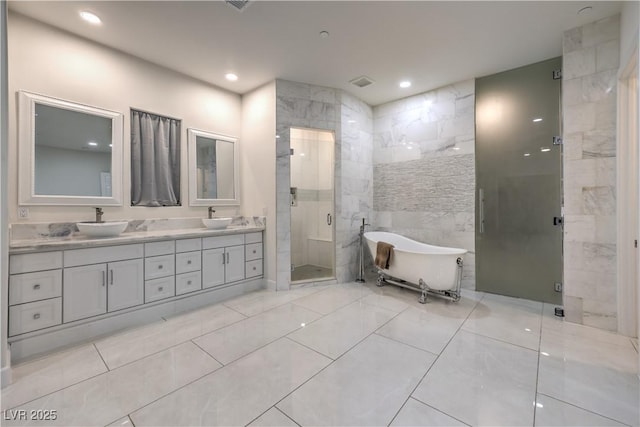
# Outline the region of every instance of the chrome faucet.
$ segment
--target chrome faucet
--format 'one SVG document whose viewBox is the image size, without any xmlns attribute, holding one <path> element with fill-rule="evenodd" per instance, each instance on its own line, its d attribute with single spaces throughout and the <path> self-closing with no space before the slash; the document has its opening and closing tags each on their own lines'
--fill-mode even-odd
<svg viewBox="0 0 640 427">
<path fill-rule="evenodd" d="M 102 217 L 104 213 L 102 208 L 98 207 L 96 209 L 95 207 L 96 214 L 96 218 L 95 222 L 97 223 L 101 223 L 104 222 L 102 218 Z"/>
<path fill-rule="evenodd" d="M 215 209 L 214 211 L 213 207 L 208 207 L 208 218 L 211 219 L 213 218 L 213 214 L 215 213 Z"/>
</svg>

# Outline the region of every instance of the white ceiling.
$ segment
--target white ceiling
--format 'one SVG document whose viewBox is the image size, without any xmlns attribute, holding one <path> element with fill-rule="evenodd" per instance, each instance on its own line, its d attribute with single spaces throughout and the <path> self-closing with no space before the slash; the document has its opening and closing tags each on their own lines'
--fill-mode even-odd
<svg viewBox="0 0 640 427">
<path fill-rule="evenodd" d="M 503 71 L 561 55 L 563 31 L 620 12 L 621 2 L 549 1 L 444 2 L 410 1 L 253 1 L 242 13 L 221 1 L 9 1 L 9 9 L 240 94 L 278 78 L 343 89 L 372 105 L 376 105 L 459 81 Z M 78 17 L 79 10 L 89 10 L 99 15 L 103 22 L 100 26 L 91 26 Z M 376 83 L 365 88 L 357 88 L 347 82 L 361 74 L 372 78 Z M 408 89 L 399 89 L 398 81 L 409 78 L 414 84 Z M 235 72 L 240 78 L 235 82 L 229 82 L 223 77 L 226 72 Z M 589 4 L 591 12 L 578 15 L 577 11 Z M 331 35 L 321 39 L 319 33 L 325 29 Z"/>
</svg>

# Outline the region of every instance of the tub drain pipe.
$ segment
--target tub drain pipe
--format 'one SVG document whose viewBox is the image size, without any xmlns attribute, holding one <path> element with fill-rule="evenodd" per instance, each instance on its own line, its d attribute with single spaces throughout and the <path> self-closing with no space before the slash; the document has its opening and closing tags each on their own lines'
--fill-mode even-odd
<svg viewBox="0 0 640 427">
<path fill-rule="evenodd" d="M 364 255 L 364 236 L 365 226 L 371 225 L 365 223 L 365 218 L 362 218 L 362 225 L 360 226 L 359 237 L 359 269 L 358 274 L 355 281 L 359 283 L 364 283 L 365 281 Z"/>
</svg>

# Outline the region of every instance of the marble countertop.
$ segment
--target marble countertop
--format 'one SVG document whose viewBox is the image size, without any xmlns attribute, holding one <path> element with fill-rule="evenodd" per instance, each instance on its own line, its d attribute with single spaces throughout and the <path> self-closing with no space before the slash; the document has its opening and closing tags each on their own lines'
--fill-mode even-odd
<svg viewBox="0 0 640 427">
<path fill-rule="evenodd" d="M 61 237 L 47 237 L 11 240 L 9 246 L 9 254 L 14 254 L 38 251 L 53 250 L 61 250 L 103 246 L 150 242 L 159 240 L 207 237 L 264 231 L 264 226 L 248 225 L 235 226 L 231 225 L 227 228 L 218 230 L 203 228 L 192 228 L 169 230 L 137 231 L 125 232 L 116 237 L 100 238 L 90 238 L 77 232 Z"/>
</svg>

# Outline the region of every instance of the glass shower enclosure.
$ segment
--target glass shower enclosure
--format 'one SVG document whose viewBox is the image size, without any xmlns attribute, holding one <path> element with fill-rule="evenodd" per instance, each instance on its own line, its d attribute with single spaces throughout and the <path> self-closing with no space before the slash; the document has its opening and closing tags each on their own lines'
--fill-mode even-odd
<svg viewBox="0 0 640 427">
<path fill-rule="evenodd" d="M 290 128 L 290 156 L 291 174 L 290 178 L 291 234 L 291 280 L 293 284 L 298 283 L 335 279 L 334 210 L 334 150 L 335 142 L 333 132 L 311 129 Z"/>
</svg>

